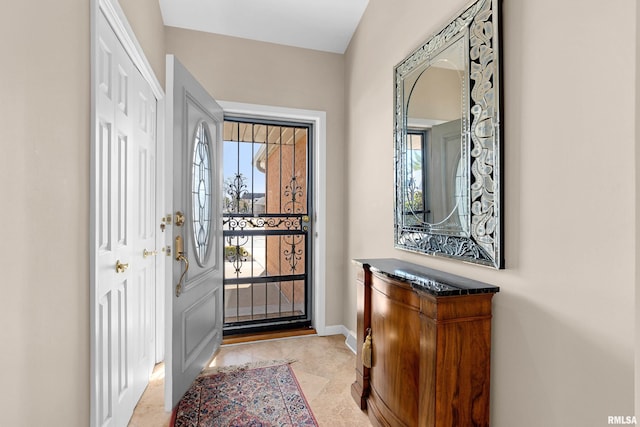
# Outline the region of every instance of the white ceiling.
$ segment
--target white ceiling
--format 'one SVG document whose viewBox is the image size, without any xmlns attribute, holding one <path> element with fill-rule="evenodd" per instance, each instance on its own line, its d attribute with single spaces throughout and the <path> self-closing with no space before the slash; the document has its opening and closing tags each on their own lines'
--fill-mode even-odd
<svg viewBox="0 0 640 427">
<path fill-rule="evenodd" d="M 369 0 L 159 0 L 165 26 L 170 26 L 298 47 L 337 53 L 344 53 L 367 6 Z"/>
</svg>

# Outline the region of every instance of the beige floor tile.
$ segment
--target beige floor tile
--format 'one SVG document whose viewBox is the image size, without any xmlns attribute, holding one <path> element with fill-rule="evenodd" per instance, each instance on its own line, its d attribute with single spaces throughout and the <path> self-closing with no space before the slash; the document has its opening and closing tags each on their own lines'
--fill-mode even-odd
<svg viewBox="0 0 640 427">
<path fill-rule="evenodd" d="M 346 427 L 371 426 L 366 413 L 361 411 L 350 395 L 350 387 L 355 378 L 355 356 L 346 346 L 342 335 L 325 337 L 311 336 L 224 346 L 223 345 L 210 366 L 228 366 L 279 359 L 295 359 L 292 367 L 304 394 L 320 426 L 335 427 Z M 136 409 L 128 427 L 163 427 L 168 426 L 171 414 L 163 410 L 164 367 L 160 364 L 156 367 L 152 379 Z"/>
<path fill-rule="evenodd" d="M 329 379 L 321 376 L 315 375 L 305 372 L 296 371 L 295 366 L 293 368 L 297 380 L 300 385 L 300 387 L 303 391 L 305 397 L 310 405 L 319 395 L 325 391 L 327 385 L 330 381 Z"/>
</svg>

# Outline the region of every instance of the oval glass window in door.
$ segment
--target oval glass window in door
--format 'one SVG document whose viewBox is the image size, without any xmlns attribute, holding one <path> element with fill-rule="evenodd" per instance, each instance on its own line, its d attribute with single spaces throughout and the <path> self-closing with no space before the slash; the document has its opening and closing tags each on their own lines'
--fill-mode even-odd
<svg viewBox="0 0 640 427">
<path fill-rule="evenodd" d="M 210 239 L 212 213 L 211 198 L 212 176 L 210 150 L 210 136 L 208 128 L 204 122 L 201 122 L 196 129 L 193 147 L 192 184 L 192 197 L 193 233 L 197 263 L 202 265 L 208 252 Z"/>
</svg>

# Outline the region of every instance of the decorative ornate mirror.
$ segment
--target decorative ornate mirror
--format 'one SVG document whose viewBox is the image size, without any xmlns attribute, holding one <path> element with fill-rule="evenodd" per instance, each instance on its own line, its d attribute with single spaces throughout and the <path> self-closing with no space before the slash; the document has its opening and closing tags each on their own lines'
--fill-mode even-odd
<svg viewBox="0 0 640 427">
<path fill-rule="evenodd" d="M 498 0 L 477 0 L 468 6 L 445 27 L 395 67 L 395 121 L 394 126 L 395 148 L 395 244 L 397 248 L 433 255 L 452 258 L 503 269 L 500 169 L 501 165 L 500 62 Z"/>
</svg>

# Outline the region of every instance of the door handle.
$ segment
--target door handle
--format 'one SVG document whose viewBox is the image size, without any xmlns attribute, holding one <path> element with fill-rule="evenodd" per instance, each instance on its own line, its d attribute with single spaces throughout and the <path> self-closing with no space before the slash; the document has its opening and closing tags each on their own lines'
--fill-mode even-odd
<svg viewBox="0 0 640 427">
<path fill-rule="evenodd" d="M 189 268 L 189 262 L 187 258 L 182 254 L 181 254 L 176 258 L 178 261 L 182 261 L 186 264 L 184 270 L 181 275 L 178 283 L 176 286 L 176 297 L 179 297 L 182 291 L 182 283 L 185 276 Z"/>
<path fill-rule="evenodd" d="M 189 268 L 189 263 L 188 259 L 184 256 L 184 245 L 182 237 L 179 234 L 175 239 L 175 244 L 176 260 L 179 261 L 184 262 L 185 266 L 184 270 L 181 275 L 175 290 L 176 297 L 179 297 L 182 292 L 182 283 L 185 276 Z"/>
<path fill-rule="evenodd" d="M 115 269 L 116 273 L 121 273 L 125 272 L 126 269 L 128 269 L 129 265 L 128 263 L 124 264 L 119 261 L 121 260 L 117 260 L 116 262 Z"/>
</svg>

